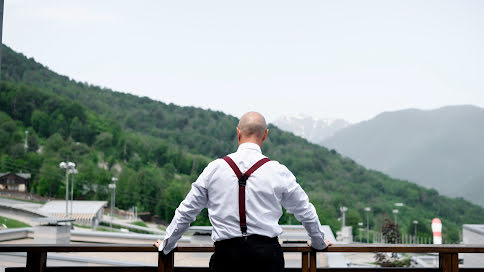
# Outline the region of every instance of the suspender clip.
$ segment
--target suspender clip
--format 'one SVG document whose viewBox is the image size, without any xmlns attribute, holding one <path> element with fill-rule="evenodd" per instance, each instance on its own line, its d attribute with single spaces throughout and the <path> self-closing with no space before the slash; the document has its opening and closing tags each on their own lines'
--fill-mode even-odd
<svg viewBox="0 0 484 272">
<path fill-rule="evenodd" d="M 241 228 L 242 236 L 246 242 L 247 240 L 247 225 L 241 225 L 240 228 Z"/>
<path fill-rule="evenodd" d="M 239 180 L 239 186 L 245 187 L 246 185 L 247 178 L 246 178 L 245 174 L 242 174 Z"/>
</svg>

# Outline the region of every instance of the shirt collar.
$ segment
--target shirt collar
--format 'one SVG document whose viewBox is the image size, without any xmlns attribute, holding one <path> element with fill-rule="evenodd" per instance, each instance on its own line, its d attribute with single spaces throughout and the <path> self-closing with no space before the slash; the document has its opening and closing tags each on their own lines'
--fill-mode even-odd
<svg viewBox="0 0 484 272">
<path fill-rule="evenodd" d="M 254 143 L 251 143 L 250 142 L 246 143 L 240 144 L 237 151 L 245 150 L 250 149 L 250 150 L 254 150 L 262 154 L 260 146 Z"/>
</svg>

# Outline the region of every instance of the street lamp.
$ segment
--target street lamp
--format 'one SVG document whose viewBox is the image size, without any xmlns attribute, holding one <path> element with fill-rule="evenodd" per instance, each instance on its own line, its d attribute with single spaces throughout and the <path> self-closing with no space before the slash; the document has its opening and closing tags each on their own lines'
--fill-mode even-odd
<svg viewBox="0 0 484 272">
<path fill-rule="evenodd" d="M 364 209 L 367 213 L 367 226 L 366 230 L 367 234 L 367 243 L 369 243 L 369 214 L 371 210 L 371 208 L 369 207 L 365 207 Z"/>
<path fill-rule="evenodd" d="M 0 45 L 2 44 L 3 28 L 3 23 L 4 5 L 4 0 L 0 0 Z M 1 46 L 0 49 L 0 69 L 1 67 L 1 60 L 2 56 L 1 51 Z M 0 70 L 1 72 L 1 68 Z"/>
<path fill-rule="evenodd" d="M 75 168 L 76 164 L 72 162 L 61 162 L 59 165 L 60 168 L 66 170 L 66 209 L 65 216 L 67 219 L 68 215 L 68 203 L 69 197 L 68 199 L 69 185 L 69 181 L 68 176 L 71 171 L 71 170 Z"/>
<path fill-rule="evenodd" d="M 115 197 L 116 181 L 119 179 L 115 177 L 112 177 L 112 182 L 114 183 L 109 184 L 109 189 L 113 190 L 112 191 L 111 202 L 111 215 L 110 226 L 112 229 L 113 213 L 113 212 L 115 204 Z"/>
<path fill-rule="evenodd" d="M 342 214 L 342 230 L 345 226 L 345 214 L 348 209 L 347 207 L 343 206 L 344 207 L 340 207 L 340 210 Z"/>
<path fill-rule="evenodd" d="M 360 244 L 362 241 L 362 237 L 361 232 L 364 228 L 361 227 L 364 225 L 363 222 L 359 222 L 358 224 L 359 236 Z"/>
<path fill-rule="evenodd" d="M 71 169 L 69 173 L 72 174 L 71 177 L 72 182 L 71 185 L 71 207 L 70 214 L 72 217 L 73 211 L 73 199 L 74 183 L 74 175 L 77 174 L 78 174 L 78 170 L 76 168 L 72 168 L 74 169 Z"/>
<path fill-rule="evenodd" d="M 24 146 L 27 151 L 28 148 L 28 132 L 29 134 L 28 130 L 25 130 L 25 142 Z"/>
<path fill-rule="evenodd" d="M 397 223 L 397 215 L 399 212 L 399 210 L 397 209 L 395 209 L 392 211 L 394 215 L 394 221 L 395 225 L 399 225 Z"/>
<path fill-rule="evenodd" d="M 418 221 L 416 220 L 413 221 L 414 227 L 414 242 L 417 243 L 416 240 L 417 242 L 417 227 Z"/>
</svg>

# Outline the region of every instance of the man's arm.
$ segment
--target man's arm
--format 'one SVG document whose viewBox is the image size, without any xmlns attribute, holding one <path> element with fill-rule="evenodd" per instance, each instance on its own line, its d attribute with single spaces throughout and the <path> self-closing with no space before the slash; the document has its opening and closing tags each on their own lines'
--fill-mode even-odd
<svg viewBox="0 0 484 272">
<path fill-rule="evenodd" d="M 189 227 L 201 210 L 207 206 L 208 198 L 206 184 L 207 179 L 213 169 L 213 164 L 209 164 L 204 170 L 197 180 L 193 183 L 190 191 L 186 197 L 175 211 L 175 215 L 167 229 L 165 237 L 163 241 L 159 240 L 153 245 L 158 247 L 159 251 L 163 250 L 164 253 L 167 254 L 176 247 L 176 244 L 183 234 Z"/>
<path fill-rule="evenodd" d="M 318 216 L 314 207 L 309 201 L 308 196 L 297 182 L 293 174 L 286 168 L 287 173 L 284 173 L 287 182 L 286 189 L 282 197 L 282 204 L 288 212 L 293 213 L 298 221 L 302 223 L 311 239 L 310 245 L 315 249 L 322 250 L 331 244 L 327 240 L 326 242 L 324 233 L 321 229 L 321 227 Z"/>
</svg>

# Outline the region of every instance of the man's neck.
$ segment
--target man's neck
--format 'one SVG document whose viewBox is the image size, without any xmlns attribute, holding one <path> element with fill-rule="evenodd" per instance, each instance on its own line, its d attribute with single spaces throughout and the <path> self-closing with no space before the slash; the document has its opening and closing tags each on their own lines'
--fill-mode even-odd
<svg viewBox="0 0 484 272">
<path fill-rule="evenodd" d="M 250 143 L 257 144 L 261 149 L 262 147 L 262 142 L 258 141 L 254 139 L 243 139 L 245 140 L 240 140 L 239 142 L 239 146 L 245 143 Z"/>
</svg>

